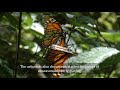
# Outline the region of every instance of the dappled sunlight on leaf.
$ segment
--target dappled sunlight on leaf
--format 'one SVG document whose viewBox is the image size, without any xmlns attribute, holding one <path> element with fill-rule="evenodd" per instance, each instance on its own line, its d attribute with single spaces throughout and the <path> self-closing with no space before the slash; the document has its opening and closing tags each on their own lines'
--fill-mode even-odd
<svg viewBox="0 0 120 90">
<path fill-rule="evenodd" d="M 91 49 L 91 51 L 86 52 L 82 52 L 77 55 L 79 56 L 72 57 L 68 59 L 65 63 L 65 65 L 69 65 L 73 66 L 71 65 L 75 66 L 73 65 L 80 66 L 84 65 L 84 67 L 80 69 L 82 73 L 82 71 L 88 72 L 92 69 L 93 69 L 99 64 L 109 57 L 113 56 L 114 55 L 119 53 L 120 51 L 116 50 L 118 49 L 107 47 L 98 47 Z M 86 68 L 86 67 L 90 65 L 92 67 Z"/>
</svg>

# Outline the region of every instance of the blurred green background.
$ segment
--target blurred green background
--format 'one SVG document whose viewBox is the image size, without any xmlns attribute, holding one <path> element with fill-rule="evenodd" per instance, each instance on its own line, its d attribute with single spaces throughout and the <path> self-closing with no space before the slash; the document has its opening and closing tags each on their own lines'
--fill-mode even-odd
<svg viewBox="0 0 120 90">
<path fill-rule="evenodd" d="M 48 61 L 43 57 L 44 51 L 42 47 L 41 49 L 41 43 L 44 37 L 43 18 L 44 15 L 50 15 L 58 21 L 61 25 L 64 31 L 69 33 L 70 34 L 70 46 L 73 51 L 77 53 L 80 53 L 91 50 L 92 48 L 99 47 L 111 47 L 120 50 L 120 12 L 22 12 L 21 32 L 20 43 L 20 47 L 19 52 L 17 50 L 18 41 L 19 25 L 20 12 L 0 12 L 0 78 L 14 78 L 15 68 L 17 73 L 16 77 L 19 78 L 43 78 L 47 77 L 50 78 L 51 76 L 47 73 L 42 73 L 38 72 L 38 69 L 30 69 L 24 68 L 24 69 L 19 65 L 33 65 L 36 61 L 38 62 L 34 65 L 47 65 Z M 91 70 L 89 73 L 75 73 L 77 74 L 71 76 L 71 74 L 66 75 L 65 78 L 119 78 L 120 76 L 120 55 L 118 54 L 104 60 L 101 64 L 100 62 L 100 68 Z M 15 62 L 17 58 L 17 52 L 19 53 L 18 62 L 16 67 Z"/>
</svg>

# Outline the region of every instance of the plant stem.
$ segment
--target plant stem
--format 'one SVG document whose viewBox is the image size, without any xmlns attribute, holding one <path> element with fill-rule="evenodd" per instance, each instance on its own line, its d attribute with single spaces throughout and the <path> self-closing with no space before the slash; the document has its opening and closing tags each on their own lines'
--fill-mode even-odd
<svg viewBox="0 0 120 90">
<path fill-rule="evenodd" d="M 21 28 L 22 16 L 22 12 L 20 12 L 19 23 L 18 27 L 19 31 L 17 37 L 17 48 L 16 53 L 17 51 L 16 56 L 15 64 L 14 71 L 14 78 L 16 78 L 17 70 L 18 63 L 19 57 L 19 51 L 20 47 L 19 49 L 21 38 Z"/>
</svg>

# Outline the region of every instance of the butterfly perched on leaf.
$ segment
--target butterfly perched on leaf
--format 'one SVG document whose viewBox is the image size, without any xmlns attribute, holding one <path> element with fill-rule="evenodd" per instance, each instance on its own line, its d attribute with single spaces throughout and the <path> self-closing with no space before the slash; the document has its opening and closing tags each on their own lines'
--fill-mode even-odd
<svg viewBox="0 0 120 90">
<path fill-rule="evenodd" d="M 45 16 L 44 19 L 45 24 L 44 27 L 45 32 L 44 39 L 42 43 L 43 47 L 46 47 L 44 48 L 48 47 L 48 51 L 46 55 L 46 59 L 50 61 L 52 66 L 53 66 L 53 71 L 54 69 L 53 76 L 55 78 L 59 78 L 61 72 L 59 71 L 63 70 L 62 66 L 64 66 L 64 63 L 73 53 L 70 49 L 65 46 L 67 46 L 65 42 L 66 38 L 66 34 L 67 33 L 63 32 L 63 30 L 60 25 L 55 19 L 50 16 Z"/>
</svg>

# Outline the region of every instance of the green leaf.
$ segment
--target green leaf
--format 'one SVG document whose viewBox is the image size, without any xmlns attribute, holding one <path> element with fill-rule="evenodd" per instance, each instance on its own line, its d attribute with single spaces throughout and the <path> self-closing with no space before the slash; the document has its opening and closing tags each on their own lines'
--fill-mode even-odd
<svg viewBox="0 0 120 90">
<path fill-rule="evenodd" d="M 113 56 L 108 58 L 101 63 L 99 64 L 100 68 L 104 68 L 111 67 L 111 66 L 116 64 L 120 62 L 120 53 L 119 53 L 115 55 L 113 55 Z"/>
<path fill-rule="evenodd" d="M 30 29 L 30 28 L 32 24 L 32 19 L 29 13 L 24 13 L 26 12 L 22 13 L 22 25 L 24 29 Z"/>
<path fill-rule="evenodd" d="M 73 25 L 78 26 L 80 26 L 80 24 L 90 24 L 95 25 L 96 24 L 94 19 L 90 17 L 84 16 L 75 16 L 77 17 L 72 17 L 74 18 L 70 19 L 71 23 L 73 23 Z"/>
<path fill-rule="evenodd" d="M 17 27 L 18 23 L 17 19 L 10 14 L 8 13 L 3 14 L 7 17 L 10 22 L 12 26 Z"/>
<path fill-rule="evenodd" d="M 80 68 L 69 68 L 72 70 L 78 69 L 77 70 L 79 69 L 81 74 L 81 72 L 88 72 L 93 69 L 97 67 L 97 65 L 98 65 L 102 62 L 109 57 L 111 57 L 111 56 L 116 54 L 120 52 L 117 50 L 118 49 L 107 47 L 97 47 L 92 49 L 90 50 L 92 51 L 83 52 L 78 54 L 78 56 L 69 58 L 65 63 L 65 65 L 70 66 L 68 65 L 73 66 L 77 66 Z"/>
<path fill-rule="evenodd" d="M 0 59 L 0 67 L 1 65 L 0 70 L 0 77 L 12 77 L 13 73 L 13 70 L 8 67 L 8 62 L 5 60 Z"/>
<path fill-rule="evenodd" d="M 76 19 L 81 23 L 90 23 L 94 25 L 95 24 L 95 20 L 93 18 L 86 16 L 81 16 L 78 18 Z"/>
<path fill-rule="evenodd" d="M 88 26 L 90 25 L 85 24 L 81 24 L 81 26 L 80 30 L 78 29 L 76 29 L 77 31 L 82 31 L 83 33 L 88 35 L 92 33 L 96 35 L 97 35 L 97 31 L 96 33 L 95 28 Z"/>
<path fill-rule="evenodd" d="M 14 32 L 18 30 L 14 27 L 9 25 L 0 25 L 3 27 L 7 29 L 8 30 L 10 30 Z"/>
<path fill-rule="evenodd" d="M 14 71 L 9 67 L 9 63 L 7 61 L 0 58 L 0 77 L 5 78 L 9 78 L 13 77 L 13 73 Z M 17 74 L 17 76 L 16 74 L 17 78 L 21 77 Z"/>
<path fill-rule="evenodd" d="M 77 16 L 71 19 L 70 20 L 72 25 L 74 25 L 75 29 L 76 30 L 81 33 L 87 34 L 93 33 L 93 34 L 97 35 L 96 30 L 95 32 L 95 27 L 96 23 L 94 19 L 90 17 L 84 16 Z M 81 31 L 82 31 L 83 32 L 81 32 Z"/>
<path fill-rule="evenodd" d="M 101 32 L 102 36 L 108 41 L 115 43 L 118 42 L 116 43 L 120 42 L 120 33 L 111 33 L 105 32 Z M 97 38 L 97 36 L 91 33 L 92 34 L 87 35 L 92 38 Z"/>
<path fill-rule="evenodd" d="M 102 35 L 105 39 L 114 43 L 116 42 L 120 42 L 120 33 L 113 33 L 101 32 Z"/>
</svg>

